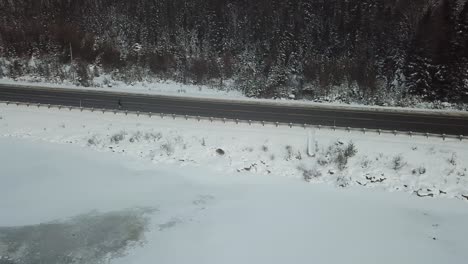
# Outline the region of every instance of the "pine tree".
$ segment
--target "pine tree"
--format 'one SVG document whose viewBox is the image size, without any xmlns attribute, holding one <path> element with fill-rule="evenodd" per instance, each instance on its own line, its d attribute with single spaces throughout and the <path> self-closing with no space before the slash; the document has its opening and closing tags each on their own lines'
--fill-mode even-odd
<svg viewBox="0 0 468 264">
<path fill-rule="evenodd" d="M 468 104 L 468 1 L 466 1 L 459 15 L 457 22 L 457 32 L 455 50 L 455 55 L 458 60 L 458 67 L 459 71 L 456 71 L 460 74 L 461 84 L 461 90 L 457 91 L 460 96 L 460 100 Z"/>
<path fill-rule="evenodd" d="M 410 48 L 408 50 L 407 60 L 405 69 L 405 73 L 407 81 L 406 84 L 410 93 L 416 94 L 428 97 L 433 100 L 433 94 L 430 94 L 432 85 L 433 85 L 432 80 L 433 62 L 432 62 L 430 46 L 432 33 L 432 9 L 428 8 L 420 22 Z"/>
<path fill-rule="evenodd" d="M 232 78 L 252 85 L 243 85 L 246 94 L 253 96 L 283 96 L 284 90 L 305 87 L 315 89 L 315 94 L 348 84 L 350 97 L 373 100 L 376 94 L 404 94 L 404 90 L 397 90 L 406 85 L 410 92 L 430 100 L 467 101 L 468 27 L 468 0 L 462 0 L 259 0 L 255 1 L 239 0 L 133 0 L 86 0 L 74 1 L 52 0 L 43 1 L 29 0 L 10 1 L 0 1 L 0 56 L 12 61 L 16 59 L 25 60 L 36 48 L 41 59 L 55 58 L 58 65 L 51 67 L 51 76 L 61 76 L 60 64 L 69 63 L 69 46 L 71 42 L 75 58 L 86 64 L 101 65 L 105 70 L 126 69 L 150 73 L 161 78 L 171 78 L 181 81 L 210 83 Z M 17 64 L 13 74 L 25 74 Z M 141 46 L 139 53 L 132 50 L 137 44 Z"/>
</svg>

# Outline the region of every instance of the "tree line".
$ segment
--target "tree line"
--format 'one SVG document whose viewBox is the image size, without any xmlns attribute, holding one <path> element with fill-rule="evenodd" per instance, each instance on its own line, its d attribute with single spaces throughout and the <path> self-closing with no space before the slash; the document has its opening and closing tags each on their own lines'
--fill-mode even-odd
<svg viewBox="0 0 468 264">
<path fill-rule="evenodd" d="M 179 81 L 199 84 L 214 83 L 222 87 L 226 80 L 235 80 L 235 86 L 251 97 L 278 97 L 293 93 L 299 96 L 313 97 L 328 94 L 338 87 L 342 96 L 376 104 L 389 97 L 398 99 L 413 95 L 426 99 L 453 102 L 468 102 L 468 0 L 204 0 L 14 0 L 0 0 L 0 57 L 15 62 L 8 64 L 9 75 L 21 75 L 27 67 L 21 59 L 33 57 L 53 60 L 54 64 L 49 63 L 41 67 L 41 74 L 57 74 L 49 67 L 70 64 L 71 54 L 83 75 L 90 74 L 87 65 L 95 65 L 107 71 L 125 72 L 131 80 L 149 74 Z"/>
</svg>

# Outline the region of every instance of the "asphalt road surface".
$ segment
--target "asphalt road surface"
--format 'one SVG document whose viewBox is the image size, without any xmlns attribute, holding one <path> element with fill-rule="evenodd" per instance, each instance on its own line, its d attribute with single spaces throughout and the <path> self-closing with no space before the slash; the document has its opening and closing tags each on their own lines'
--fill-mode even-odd
<svg viewBox="0 0 468 264">
<path fill-rule="evenodd" d="M 0 101 L 24 102 L 72 106 L 92 107 L 106 109 L 119 109 L 133 111 L 185 115 L 246 120 L 330 126 L 390 130 L 445 134 L 450 135 L 468 135 L 468 114 L 432 113 L 425 113 L 417 112 L 413 113 L 356 109 L 348 109 L 314 106 L 294 106 L 276 105 L 271 103 L 249 102 L 240 102 L 225 100 L 190 98 L 97 91 L 84 91 L 69 89 L 35 88 L 10 85 L 0 85 Z"/>
</svg>

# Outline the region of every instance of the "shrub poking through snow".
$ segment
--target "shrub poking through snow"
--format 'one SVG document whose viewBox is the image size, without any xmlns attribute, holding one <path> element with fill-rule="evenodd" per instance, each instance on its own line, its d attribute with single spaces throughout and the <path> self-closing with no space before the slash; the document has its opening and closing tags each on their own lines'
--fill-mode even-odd
<svg viewBox="0 0 468 264">
<path fill-rule="evenodd" d="M 87 144 L 88 142 L 88 146 L 97 146 L 99 143 L 99 141 L 96 135 L 92 136 L 92 137 L 88 139 Z"/>
<path fill-rule="evenodd" d="M 302 160 L 302 155 L 300 151 L 298 151 L 295 156 L 296 159 L 298 160 Z"/>
<path fill-rule="evenodd" d="M 317 158 L 317 162 L 320 166 L 324 166 L 328 164 L 328 159 L 327 161 L 326 157 L 321 156 Z"/>
<path fill-rule="evenodd" d="M 158 141 L 162 138 L 162 134 L 158 132 L 159 133 L 153 133 L 147 132 L 146 134 L 145 132 L 144 139 L 147 141 Z"/>
<path fill-rule="evenodd" d="M 365 158 L 361 161 L 361 168 L 363 168 L 364 169 L 369 167 L 371 163 L 371 162 L 367 157 L 363 157 Z"/>
<path fill-rule="evenodd" d="M 338 187 L 344 188 L 348 187 L 350 183 L 350 179 L 342 175 L 341 175 L 336 178 L 336 183 Z"/>
<path fill-rule="evenodd" d="M 172 144 L 168 142 L 163 144 L 160 147 L 161 151 L 163 151 L 167 156 L 171 156 L 174 152 L 174 148 Z"/>
<path fill-rule="evenodd" d="M 340 151 L 339 151 L 336 156 L 334 161 L 337 166 L 339 170 L 344 170 L 346 167 L 348 160 L 348 159 L 344 152 Z"/>
<path fill-rule="evenodd" d="M 288 145 L 285 147 L 287 152 L 285 159 L 286 160 L 291 160 L 293 156 L 293 150 L 292 146 Z"/>
<path fill-rule="evenodd" d="M 321 177 L 322 175 L 321 171 L 319 170 L 315 167 L 311 169 L 308 169 L 302 166 L 300 166 L 299 165 L 298 170 L 302 171 L 302 173 L 304 181 L 309 182 L 314 179 Z"/>
<path fill-rule="evenodd" d="M 112 87 L 110 80 L 108 78 L 104 77 L 103 81 L 103 85 L 108 87 Z"/>
<path fill-rule="evenodd" d="M 418 169 L 418 173 L 421 175 L 422 175 L 426 173 L 426 168 L 424 166 L 420 166 Z"/>
<path fill-rule="evenodd" d="M 348 159 L 356 155 L 357 150 L 353 142 L 351 140 L 346 146 L 342 141 L 338 141 L 333 144 L 329 146 L 325 154 L 325 157 L 319 157 L 317 160 L 318 164 L 324 166 L 331 162 L 335 163 L 335 164 L 339 170 L 344 170 L 348 163 Z"/>
<path fill-rule="evenodd" d="M 135 133 L 129 138 L 129 142 L 134 143 L 140 141 L 143 136 L 141 132 L 139 131 Z"/>
<path fill-rule="evenodd" d="M 112 136 L 111 137 L 110 139 L 111 143 L 116 144 L 117 144 L 125 139 L 126 133 L 124 131 L 120 131 L 122 132 L 117 133 Z"/>
<path fill-rule="evenodd" d="M 269 149 L 268 148 L 266 145 L 263 145 L 261 148 L 263 152 L 268 152 Z"/>
<path fill-rule="evenodd" d="M 407 163 L 403 161 L 403 157 L 400 155 L 398 155 L 394 157 L 392 161 L 392 168 L 396 171 L 402 169 L 406 164 Z"/>
<path fill-rule="evenodd" d="M 422 175 L 426 173 L 426 168 L 422 166 L 418 167 L 420 168 L 414 169 L 412 170 L 412 174 L 414 175 L 419 174 L 417 175 Z"/>
<path fill-rule="evenodd" d="M 344 153 L 343 153 L 346 158 L 354 157 L 357 154 L 357 150 L 353 142 L 351 141 L 350 141 L 344 150 Z"/>
<path fill-rule="evenodd" d="M 452 166 L 456 166 L 457 162 L 457 158 L 456 153 L 452 153 L 451 157 L 448 159 L 448 161 Z"/>
</svg>

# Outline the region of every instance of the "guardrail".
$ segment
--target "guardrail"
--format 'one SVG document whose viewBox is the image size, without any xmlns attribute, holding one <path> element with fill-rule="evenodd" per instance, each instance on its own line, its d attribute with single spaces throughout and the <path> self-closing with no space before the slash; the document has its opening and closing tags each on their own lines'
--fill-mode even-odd
<svg viewBox="0 0 468 264">
<path fill-rule="evenodd" d="M 148 112 L 132 111 L 117 109 L 91 108 L 85 107 L 68 106 L 51 104 L 32 103 L 5 101 L 0 101 L 0 103 L 3 103 L 7 105 L 13 104 L 18 106 L 23 105 L 29 107 L 45 107 L 49 109 L 51 108 L 74 110 L 96 112 L 120 114 L 152 117 L 158 116 L 162 119 L 169 118 L 175 119 L 179 118 L 187 120 L 189 119 L 193 119 L 198 121 L 205 120 L 212 122 L 220 122 L 227 123 L 231 122 L 237 124 L 243 123 L 251 125 L 256 124 L 263 125 L 261 126 L 271 125 L 275 127 L 282 127 L 286 126 L 291 128 L 296 127 L 300 127 L 306 129 L 311 128 L 320 129 L 318 130 L 326 129 L 335 131 L 339 130 L 343 131 L 352 132 L 372 133 L 380 135 L 384 134 L 401 135 L 406 135 L 410 137 L 442 138 L 445 142 L 446 139 L 457 139 L 461 141 L 468 140 L 468 136 L 460 135 L 440 134 L 393 130 L 373 129 L 349 127 L 329 126 L 320 125 L 291 123 L 248 120 L 221 118 L 198 116 Z"/>
</svg>

